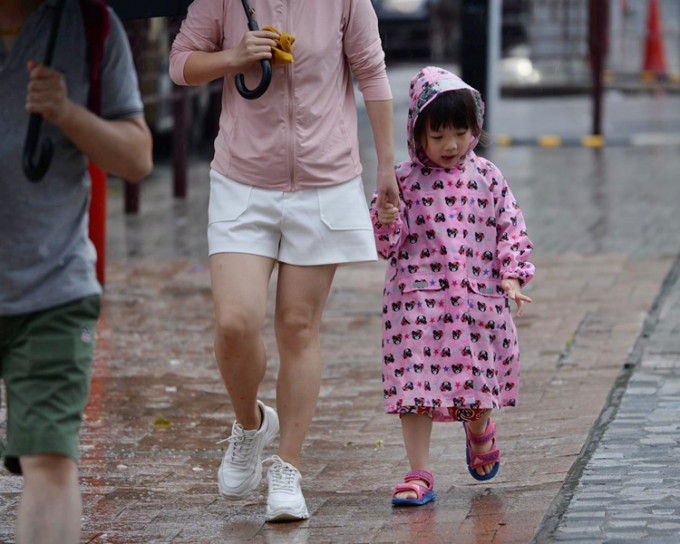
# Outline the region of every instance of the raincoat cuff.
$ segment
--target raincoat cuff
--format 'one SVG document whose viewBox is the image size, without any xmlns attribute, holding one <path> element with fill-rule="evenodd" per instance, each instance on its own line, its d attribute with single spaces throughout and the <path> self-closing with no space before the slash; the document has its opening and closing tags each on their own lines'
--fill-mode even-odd
<svg viewBox="0 0 680 544">
<path fill-rule="evenodd" d="M 503 279 L 518 279 L 521 287 L 522 286 L 529 282 L 533 278 L 533 274 L 526 270 L 521 268 L 515 268 L 511 269 L 505 270 L 502 274 Z"/>
</svg>

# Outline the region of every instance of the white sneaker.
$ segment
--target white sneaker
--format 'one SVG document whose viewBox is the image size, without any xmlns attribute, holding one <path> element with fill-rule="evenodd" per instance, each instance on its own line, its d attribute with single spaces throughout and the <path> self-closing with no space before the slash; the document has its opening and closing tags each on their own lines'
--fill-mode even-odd
<svg viewBox="0 0 680 544">
<path fill-rule="evenodd" d="M 285 462 L 278 456 L 274 456 L 266 460 L 275 463 L 268 469 L 267 478 L 269 489 L 266 513 L 266 522 L 303 520 L 309 518 L 305 500 L 300 487 L 301 473 L 292 465 Z"/>
<path fill-rule="evenodd" d="M 278 416 L 275 410 L 257 401 L 262 414 L 262 421 L 259 430 L 245 430 L 241 424 L 234 422 L 231 436 L 227 439 L 230 443 L 221 463 L 218 473 L 218 482 L 220 494 L 229 499 L 241 499 L 257 487 L 262 477 L 262 463 L 260 459 L 263 449 L 274 440 L 279 430 Z"/>
</svg>

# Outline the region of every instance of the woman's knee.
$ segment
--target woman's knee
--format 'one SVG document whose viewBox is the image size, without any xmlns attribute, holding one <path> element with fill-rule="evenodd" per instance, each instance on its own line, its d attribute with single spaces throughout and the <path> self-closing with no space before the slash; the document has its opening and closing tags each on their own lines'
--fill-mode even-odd
<svg viewBox="0 0 680 544">
<path fill-rule="evenodd" d="M 291 345 L 306 345 L 316 340 L 319 335 L 319 323 L 312 315 L 299 311 L 290 310 L 290 311 L 281 312 L 277 316 L 275 327 L 277 337 L 280 343 Z"/>
<path fill-rule="evenodd" d="M 252 313 L 237 311 L 229 311 L 218 315 L 216 322 L 216 336 L 221 340 L 230 343 L 238 343 L 250 340 L 259 336 L 262 323 L 255 320 Z"/>
</svg>

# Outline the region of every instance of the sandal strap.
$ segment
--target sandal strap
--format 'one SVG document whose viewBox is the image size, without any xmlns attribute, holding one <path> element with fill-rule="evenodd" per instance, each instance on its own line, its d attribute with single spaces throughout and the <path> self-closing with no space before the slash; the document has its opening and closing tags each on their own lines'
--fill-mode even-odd
<svg viewBox="0 0 680 544">
<path fill-rule="evenodd" d="M 402 483 L 397 485 L 396 483 L 393 495 L 394 498 L 398 494 L 403 492 L 410 491 L 414 492 L 416 495 L 416 499 L 421 499 L 429 490 L 428 488 L 422 485 L 414 483 Z"/>
<path fill-rule="evenodd" d="M 482 466 L 490 464 L 494 464 L 498 462 L 500 458 L 500 452 L 496 447 L 488 452 L 483 453 L 479 453 L 470 451 L 471 458 L 470 467 L 473 470 Z"/>
<path fill-rule="evenodd" d="M 415 469 L 408 472 L 404 478 L 404 482 L 410 482 L 414 480 L 421 480 L 425 481 L 428 485 L 428 489 L 433 489 L 434 485 L 434 479 L 433 474 L 429 472 L 421 469 Z"/>
<path fill-rule="evenodd" d="M 487 427 L 484 433 L 480 435 L 474 435 L 467 427 L 467 437 L 470 442 L 475 445 L 483 445 L 494 439 L 496 436 L 496 425 L 490 418 L 487 423 Z"/>
</svg>

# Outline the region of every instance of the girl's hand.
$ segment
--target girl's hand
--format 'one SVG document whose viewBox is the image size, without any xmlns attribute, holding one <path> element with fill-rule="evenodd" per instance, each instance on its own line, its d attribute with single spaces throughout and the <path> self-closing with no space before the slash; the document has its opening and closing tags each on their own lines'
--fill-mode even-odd
<svg viewBox="0 0 680 544">
<path fill-rule="evenodd" d="M 398 215 L 398 208 L 391 203 L 387 201 L 382 207 L 378 207 L 377 212 L 379 222 L 384 225 L 391 225 L 396 219 Z"/>
<path fill-rule="evenodd" d="M 270 31 L 260 30 L 255 31 L 247 31 L 244 35 L 240 43 L 236 48 L 236 62 L 235 69 L 242 69 L 247 67 L 251 64 L 258 61 L 272 58 L 272 47 L 277 46 L 275 41 L 279 36 L 275 33 Z"/>
<path fill-rule="evenodd" d="M 515 278 L 502 279 L 501 286 L 507 294 L 508 298 L 515 301 L 517 305 L 517 311 L 515 315 L 518 317 L 522 315 L 525 302 L 529 303 L 533 302 L 531 298 L 521 293 L 519 280 Z"/>
<path fill-rule="evenodd" d="M 27 65 L 29 73 L 29 80 L 26 99 L 26 110 L 31 113 L 39 114 L 47 121 L 58 126 L 68 115 L 69 109 L 73 105 L 68 96 L 67 88 L 63 74 L 54 69 L 30 60 Z"/>
<path fill-rule="evenodd" d="M 391 204 L 395 206 L 399 206 L 399 190 L 394 171 L 394 166 L 390 163 L 387 167 L 379 168 L 378 171 L 376 183 L 377 189 L 377 202 L 376 204 L 378 209 L 384 208 L 386 204 Z"/>
</svg>

